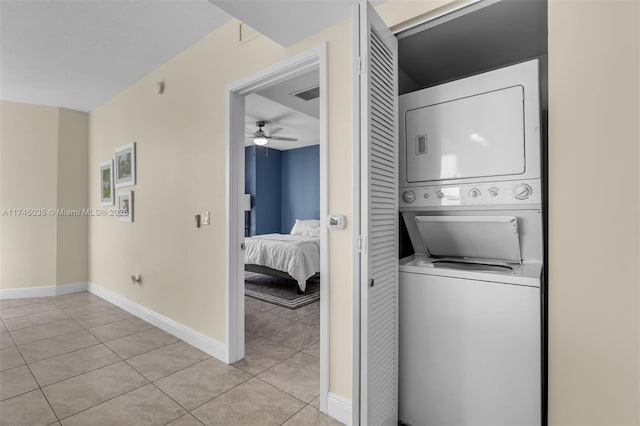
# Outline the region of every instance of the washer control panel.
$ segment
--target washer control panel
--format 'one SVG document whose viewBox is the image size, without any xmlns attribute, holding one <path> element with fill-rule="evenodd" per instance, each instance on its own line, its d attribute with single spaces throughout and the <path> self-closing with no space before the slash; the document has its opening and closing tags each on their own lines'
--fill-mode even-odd
<svg viewBox="0 0 640 426">
<path fill-rule="evenodd" d="M 529 180 L 479 183 L 475 184 L 431 186 L 404 188 L 400 188 L 400 207 L 430 207 L 488 205 L 538 204 L 542 202 L 541 195 L 541 183 L 539 179 Z"/>
</svg>

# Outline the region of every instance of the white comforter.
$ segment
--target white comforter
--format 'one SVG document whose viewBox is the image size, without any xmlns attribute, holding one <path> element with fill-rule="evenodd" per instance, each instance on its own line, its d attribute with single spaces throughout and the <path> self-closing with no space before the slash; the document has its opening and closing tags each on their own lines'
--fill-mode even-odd
<svg viewBox="0 0 640 426">
<path fill-rule="evenodd" d="M 286 272 L 297 281 L 301 290 L 305 292 L 306 280 L 319 271 L 320 267 L 320 241 L 318 237 L 313 237 L 300 235 L 278 234 L 266 234 L 257 236 L 245 238 L 245 264 L 255 264 Z"/>
</svg>

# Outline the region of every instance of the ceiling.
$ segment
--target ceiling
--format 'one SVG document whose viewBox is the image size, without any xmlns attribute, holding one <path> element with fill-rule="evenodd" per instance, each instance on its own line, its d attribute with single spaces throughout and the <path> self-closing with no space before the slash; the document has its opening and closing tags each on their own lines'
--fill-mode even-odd
<svg viewBox="0 0 640 426">
<path fill-rule="evenodd" d="M 319 144 L 319 123 L 318 119 L 256 94 L 251 94 L 245 97 L 245 123 L 246 131 L 252 133 L 257 130 L 256 121 L 265 121 L 269 122 L 263 129 L 270 136 L 273 132 L 278 136 L 297 138 L 298 142 L 270 140 L 266 147 L 278 150 L 286 150 Z M 245 140 L 245 146 L 253 146 L 253 139 L 248 136 Z"/>
<path fill-rule="evenodd" d="M 315 87 L 319 86 L 319 69 L 311 72 L 295 77 L 257 92 L 260 95 L 273 101 L 277 102 L 294 110 L 301 112 L 319 120 L 319 98 L 306 101 L 291 94 Z"/>
<path fill-rule="evenodd" d="M 352 6 L 359 2 L 352 0 L 308 0 L 304 1 L 278 0 L 210 0 L 214 4 L 284 47 L 288 47 L 308 37 L 337 23 L 350 18 Z"/>
<path fill-rule="evenodd" d="M 479 7 L 471 13 L 460 12 L 461 16 L 455 19 L 444 19 L 439 23 L 429 23 L 430 29 L 404 37 L 400 33 L 398 46 L 400 73 L 400 94 L 431 86 L 546 54 L 547 50 L 547 0 L 528 0 L 526 1 L 512 1 L 484 2 L 489 6 Z M 414 33 L 415 29 L 408 32 Z"/>
<path fill-rule="evenodd" d="M 284 46 L 288 46 L 350 17 L 352 7 L 359 2 L 355 0 L 308 0 L 302 1 L 278 0 L 15 0 L 0 0 L 0 99 L 62 107 L 82 111 L 91 111 L 114 96 L 234 17 L 246 23 L 267 37 Z M 374 5 L 382 0 L 373 0 Z"/>
<path fill-rule="evenodd" d="M 205 0 L 187 0 L 147 1 L 133 0 L 107 1 L 95 0 L 73 1 L 57 0 L 35 1 L 13 1 L 1 0 L 0 6 L 0 95 L 3 100 L 58 106 L 81 111 L 91 111 L 208 34 L 231 19 L 230 15 Z"/>
</svg>

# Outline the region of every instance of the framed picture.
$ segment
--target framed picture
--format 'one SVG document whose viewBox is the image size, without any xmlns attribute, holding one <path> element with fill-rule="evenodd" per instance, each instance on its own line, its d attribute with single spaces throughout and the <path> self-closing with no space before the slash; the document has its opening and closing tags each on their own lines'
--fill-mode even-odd
<svg viewBox="0 0 640 426">
<path fill-rule="evenodd" d="M 114 197 L 113 174 L 113 160 L 103 162 L 99 164 L 100 173 L 100 206 L 110 206 L 114 204 Z"/>
<path fill-rule="evenodd" d="M 133 191 L 129 190 L 129 191 L 118 192 L 116 197 L 117 199 L 118 222 L 125 222 L 129 223 L 133 222 Z"/>
<path fill-rule="evenodd" d="M 114 158 L 114 165 L 115 187 L 116 188 L 131 186 L 136 184 L 136 165 L 135 146 L 135 142 L 116 148 Z"/>
</svg>

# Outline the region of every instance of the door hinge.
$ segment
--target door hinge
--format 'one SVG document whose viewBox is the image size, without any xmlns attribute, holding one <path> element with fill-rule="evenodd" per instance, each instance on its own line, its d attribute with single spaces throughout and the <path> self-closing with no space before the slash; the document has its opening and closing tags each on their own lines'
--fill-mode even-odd
<svg viewBox="0 0 640 426">
<path fill-rule="evenodd" d="M 366 254 L 367 252 L 367 236 L 362 236 L 362 235 L 357 238 L 356 245 L 358 252 L 361 253 Z"/>
<path fill-rule="evenodd" d="M 366 61 L 366 56 L 362 57 L 358 57 L 356 65 L 358 75 L 361 75 L 365 73 Z"/>
</svg>

